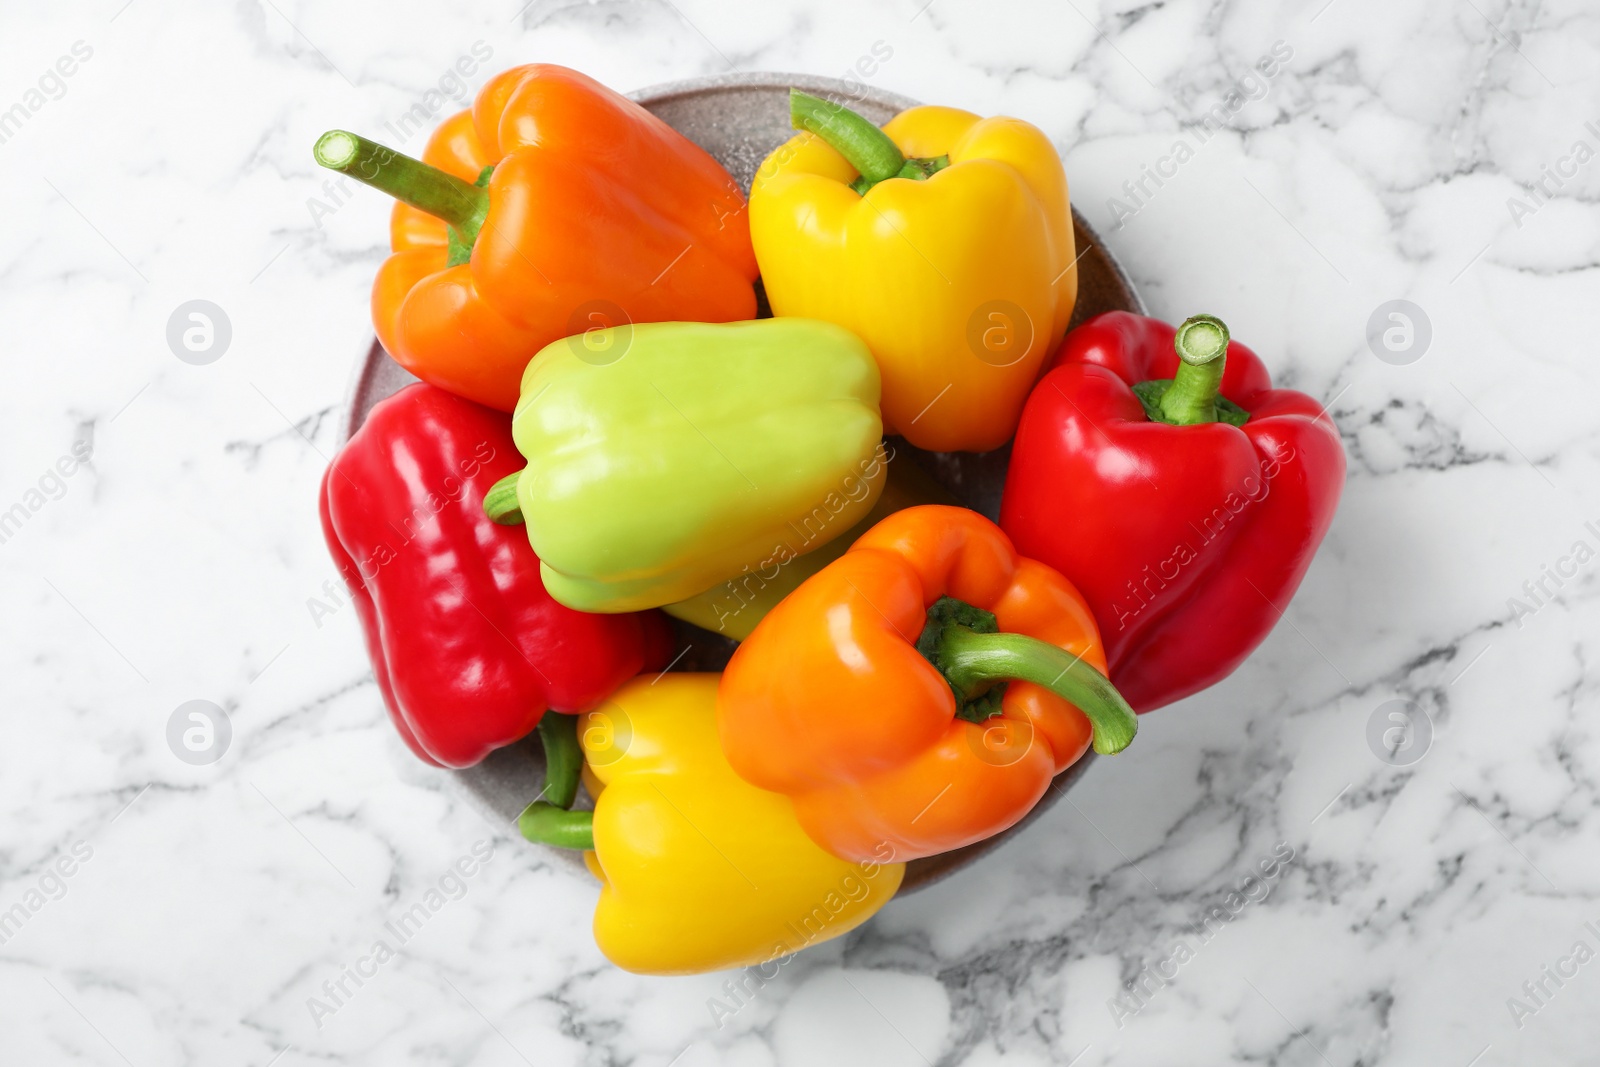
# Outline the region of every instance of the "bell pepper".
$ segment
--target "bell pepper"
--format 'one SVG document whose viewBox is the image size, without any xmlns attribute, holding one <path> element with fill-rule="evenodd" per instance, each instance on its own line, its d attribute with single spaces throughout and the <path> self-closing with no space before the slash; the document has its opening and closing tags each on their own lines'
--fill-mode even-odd
<svg viewBox="0 0 1600 1067">
<path fill-rule="evenodd" d="M 1081 590 L 1100 624 L 1114 682 L 1141 713 L 1177 700 L 1222 680 L 1258 645 L 1281 617 L 1331 522 L 1342 488 L 1346 465 L 1337 429 L 1319 402 L 1297 391 L 1274 389 L 1259 356 L 1230 337 L 1222 321 L 1199 315 L 1178 328 L 1127 312 L 1109 312 L 1071 332 L 1024 411 L 1007 475 L 999 521 L 1021 551 L 1058 569 Z"/>
<path fill-rule="evenodd" d="M 466 767 L 531 732 L 547 709 L 576 713 L 594 706 L 634 673 L 661 665 L 670 648 L 665 621 L 657 613 L 599 616 L 578 613 L 555 602 L 540 582 L 537 558 L 522 536 L 491 523 L 481 510 L 488 489 L 519 462 L 506 416 L 424 384 L 414 384 L 378 404 L 329 466 L 321 483 L 320 510 L 326 542 L 357 610 L 378 686 L 397 729 L 414 754 L 434 765 Z"/>
<path fill-rule="evenodd" d="M 910 507 L 931 503 L 957 504 L 955 497 L 910 458 L 901 459 L 886 446 L 881 458 L 887 472 L 882 493 L 867 515 L 843 534 L 797 557 L 790 554 L 788 544 L 777 544 L 759 566 L 746 566 L 739 574 L 697 596 L 663 607 L 665 613 L 735 640 L 744 640 L 771 608 L 811 576 L 843 554 L 856 540 L 888 515 Z M 864 493 L 877 472 L 874 466 L 853 483 L 841 500 Z M 817 542 L 817 536 L 808 536 L 807 544 Z"/>
<path fill-rule="evenodd" d="M 779 603 L 736 650 L 723 675 L 718 697 L 719 729 L 729 764 L 747 782 L 791 797 L 800 823 L 812 840 L 841 859 L 865 859 L 887 842 L 898 858 L 912 859 L 951 850 L 987 838 L 1020 821 L 1050 786 L 1053 777 L 1093 748 L 1107 755 L 1125 750 L 1138 728 L 1134 714 L 1106 679 L 1104 657 L 1092 615 L 1082 597 L 1061 575 L 1037 561 L 1019 557 L 999 527 L 971 510 L 931 504 L 898 512 L 881 522 L 832 563 Z"/>
<path fill-rule="evenodd" d="M 602 886 L 593 921 L 594 939 L 607 958 L 626 970 L 648 974 L 685 974 L 757 965 L 842 935 L 869 919 L 896 893 L 905 870 L 887 847 L 860 863 L 836 859 L 808 840 L 786 799 L 750 786 L 732 772 L 719 746 L 715 714 L 717 674 L 667 674 L 654 680 L 639 678 L 620 689 L 604 707 L 579 718 L 576 729 L 542 730 L 550 770 L 541 796 L 519 818 L 519 828 L 531 841 L 584 850 L 586 864 Z M 595 799 L 593 812 L 568 810 L 576 795 L 578 764 Z"/>
<path fill-rule="evenodd" d="M 1010 441 L 1028 391 L 1067 327 L 1077 297 L 1078 279 L 1067 184 L 1059 157 L 1045 133 L 1024 121 L 932 106 L 908 108 L 880 129 L 850 109 L 792 90 L 791 121 L 802 132 L 769 156 L 754 178 L 750 200 L 750 228 L 768 299 L 775 315 L 819 318 L 846 326 L 867 341 L 882 370 L 885 430 L 933 451 L 988 451 Z"/>
<path fill-rule="evenodd" d="M 489 495 L 488 512 L 501 521 L 526 521 L 528 537 L 540 558 L 544 583 L 556 600 L 583 611 L 629 611 L 682 601 L 763 562 L 778 545 L 794 557 L 847 531 L 873 506 L 883 486 L 878 372 L 864 344 L 840 327 L 806 319 L 768 319 L 734 324 L 662 323 L 594 331 L 581 346 L 558 341 L 530 362 L 513 423 L 516 442 L 529 465 Z"/>
<path fill-rule="evenodd" d="M 711 156 L 640 106 L 574 70 L 534 63 L 501 72 L 480 90 L 471 109 L 448 117 L 435 131 L 419 161 L 345 131 L 329 131 L 314 146 L 317 162 L 397 198 L 391 225 L 392 255 L 379 270 L 372 293 L 373 322 L 385 350 L 417 377 L 499 410 L 512 411 L 526 362 L 553 340 L 604 326 L 667 320 L 733 321 L 754 317 L 756 270 L 741 189 Z"/>
</svg>

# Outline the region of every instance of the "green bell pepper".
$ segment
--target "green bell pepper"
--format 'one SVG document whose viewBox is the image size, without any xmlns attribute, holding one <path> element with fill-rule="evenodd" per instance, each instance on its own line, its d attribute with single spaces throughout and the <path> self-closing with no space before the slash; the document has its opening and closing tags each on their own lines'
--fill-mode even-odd
<svg viewBox="0 0 1600 1067">
<path fill-rule="evenodd" d="M 959 505 L 959 501 L 911 458 L 900 458 L 887 449 L 880 455 L 889 472 L 880 497 L 863 519 L 840 536 L 795 558 L 777 548 L 758 566 L 744 568 L 741 573 L 690 598 L 663 607 L 667 614 L 742 642 L 768 612 L 799 585 L 843 554 L 855 541 L 884 518 L 906 508 L 928 504 Z"/>
<path fill-rule="evenodd" d="M 887 464 L 881 454 L 880 377 L 868 348 L 852 332 L 822 321 L 785 318 L 726 324 L 654 323 L 600 329 L 552 343 L 532 359 L 524 373 L 512 437 L 529 465 L 491 490 L 483 506 L 496 522 L 524 521 L 549 594 L 568 607 L 591 612 L 629 612 L 684 600 L 779 555 L 790 559 L 842 535 L 866 516 L 882 491 Z"/>
</svg>

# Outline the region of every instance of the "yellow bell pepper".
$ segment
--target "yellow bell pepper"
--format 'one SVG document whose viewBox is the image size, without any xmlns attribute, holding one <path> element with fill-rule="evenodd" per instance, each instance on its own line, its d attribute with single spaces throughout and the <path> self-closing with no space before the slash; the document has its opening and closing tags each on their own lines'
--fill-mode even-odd
<svg viewBox="0 0 1600 1067">
<path fill-rule="evenodd" d="M 530 805 L 518 822 L 525 836 L 544 843 L 586 848 L 585 863 L 602 885 L 593 923 L 595 941 L 609 960 L 628 971 L 647 974 L 687 974 L 757 965 L 842 935 L 870 918 L 899 888 L 905 869 L 885 843 L 880 858 L 859 863 L 835 858 L 813 843 L 800 827 L 788 798 L 748 785 L 733 772 L 722 753 L 714 714 L 719 674 L 670 674 L 635 678 L 598 709 L 577 718 L 575 738 L 570 717 L 546 715 L 555 724 L 542 730 L 549 768 L 543 799 Z M 573 802 L 579 743 L 585 760 L 583 779 L 596 798 L 594 812 L 562 810 Z"/>
<path fill-rule="evenodd" d="M 988 451 L 1009 441 L 1044 360 L 1063 338 L 1079 290 L 1073 226 L 1063 165 L 1049 139 L 1034 125 L 1009 117 L 986 118 L 953 108 L 924 106 L 904 110 L 880 130 L 862 117 L 838 105 L 792 90 L 791 118 L 800 133 L 769 156 L 755 176 L 749 204 L 752 239 L 768 297 L 775 315 L 823 319 L 844 326 L 866 341 L 882 370 L 884 430 L 933 451 Z"/>
</svg>

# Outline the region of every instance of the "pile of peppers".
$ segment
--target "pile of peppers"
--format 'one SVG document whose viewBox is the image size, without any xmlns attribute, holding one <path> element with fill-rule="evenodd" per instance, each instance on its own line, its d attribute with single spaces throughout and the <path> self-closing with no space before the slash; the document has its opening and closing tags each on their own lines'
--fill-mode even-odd
<svg viewBox="0 0 1600 1067">
<path fill-rule="evenodd" d="M 378 688 L 402 742 L 426 763 L 460 769 L 537 733 L 546 768 L 517 824 L 528 840 L 579 851 L 600 886 L 593 932 L 603 954 L 630 972 L 680 974 L 764 964 L 855 929 L 897 893 L 910 863 L 982 841 L 1017 824 L 1075 762 L 1128 749 L 1144 713 L 1216 684 L 1260 643 L 1287 607 L 1333 517 L 1345 471 L 1338 433 L 1319 403 L 1272 385 L 1263 362 L 1209 314 L 1173 326 L 1126 312 L 1103 313 L 1072 330 L 1078 258 L 1065 172 L 1051 141 L 1029 122 L 914 106 L 880 128 L 840 104 L 792 90 L 793 139 L 772 151 L 746 192 L 709 154 L 636 103 L 569 68 L 535 63 L 495 75 L 466 110 L 444 119 L 417 160 L 344 130 L 316 142 L 316 162 L 392 196 L 391 250 L 372 287 L 372 321 L 387 353 L 419 380 L 373 407 L 326 471 L 320 495 L 325 540 L 356 606 Z M 933 453 L 1012 449 L 997 523 L 970 509 L 905 455 L 905 444 Z M 722 673 L 677 672 L 674 627 L 696 626 L 739 642 Z M 758 319 L 758 285 L 773 313 Z"/>
</svg>

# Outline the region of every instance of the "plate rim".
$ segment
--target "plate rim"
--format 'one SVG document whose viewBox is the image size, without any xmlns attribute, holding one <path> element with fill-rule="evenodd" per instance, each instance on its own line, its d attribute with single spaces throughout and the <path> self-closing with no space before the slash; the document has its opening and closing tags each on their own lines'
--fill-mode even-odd
<svg viewBox="0 0 1600 1067">
<path fill-rule="evenodd" d="M 734 72 L 661 82 L 623 94 L 638 103 L 658 103 L 694 93 L 731 88 L 798 88 L 837 97 L 841 96 L 869 100 L 882 106 L 901 110 L 920 105 L 919 101 L 907 96 L 863 83 L 857 88 L 842 79 L 826 76 L 779 72 L 760 71 L 756 72 Z"/>
</svg>

